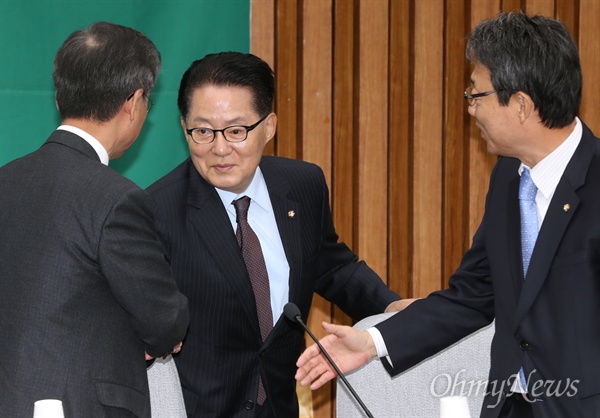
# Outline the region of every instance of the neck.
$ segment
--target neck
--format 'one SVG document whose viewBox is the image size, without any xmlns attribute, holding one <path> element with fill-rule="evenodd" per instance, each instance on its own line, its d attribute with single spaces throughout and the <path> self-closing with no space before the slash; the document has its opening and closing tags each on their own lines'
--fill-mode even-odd
<svg viewBox="0 0 600 418">
<path fill-rule="evenodd" d="M 523 155 L 519 158 L 522 162 L 524 164 L 532 168 L 550 154 L 566 140 L 573 131 L 576 125 L 575 119 L 572 123 L 564 127 L 551 129 L 547 128 L 540 123 L 530 137 L 533 138 Z"/>
<path fill-rule="evenodd" d="M 110 159 L 115 158 L 114 152 L 117 141 L 116 133 L 110 121 L 106 123 L 93 121 L 85 119 L 66 118 L 62 122 L 62 124 L 74 126 L 90 134 L 102 145 L 107 152 Z"/>
</svg>

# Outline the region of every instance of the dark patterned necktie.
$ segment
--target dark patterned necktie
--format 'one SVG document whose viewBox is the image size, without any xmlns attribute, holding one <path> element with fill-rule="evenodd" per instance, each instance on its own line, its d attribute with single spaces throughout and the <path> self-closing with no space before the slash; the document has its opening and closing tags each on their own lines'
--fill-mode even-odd
<svg viewBox="0 0 600 418">
<path fill-rule="evenodd" d="M 265 341 L 273 327 L 273 321 L 272 310 L 270 300 L 270 291 L 269 280 L 264 258 L 259 240 L 255 233 L 250 226 L 247 219 L 248 211 L 251 200 L 247 195 L 233 202 L 236 212 L 236 219 L 237 223 L 236 238 L 241 249 L 243 258 L 248 272 L 254 293 L 261 335 L 263 341 Z M 259 376 L 259 387 L 257 401 L 259 405 L 263 405 L 266 395 L 262 381 Z"/>
</svg>

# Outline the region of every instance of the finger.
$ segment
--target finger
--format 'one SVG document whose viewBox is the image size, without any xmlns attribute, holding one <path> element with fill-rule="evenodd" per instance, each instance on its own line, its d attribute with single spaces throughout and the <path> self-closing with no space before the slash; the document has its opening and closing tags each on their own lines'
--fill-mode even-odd
<svg viewBox="0 0 600 418">
<path fill-rule="evenodd" d="M 332 369 L 328 362 L 326 362 L 324 358 L 321 356 L 311 360 L 311 361 L 304 370 L 304 376 L 300 380 L 301 386 L 307 386 L 313 382 L 321 379 L 324 375 L 330 377 L 325 379 L 321 385 L 327 381 L 332 379 L 336 374 Z"/>
<path fill-rule="evenodd" d="M 296 363 L 296 365 L 298 368 L 302 367 L 313 358 L 318 355 L 320 354 L 320 350 L 316 344 L 307 348 L 299 358 Z"/>
<path fill-rule="evenodd" d="M 321 341 L 321 342 L 337 337 L 340 338 L 346 335 L 347 333 L 348 326 L 332 324 L 332 323 L 323 322 L 322 325 L 323 329 L 330 335 L 325 337 Z M 332 337 L 332 335 L 335 336 L 335 337 Z"/>
<path fill-rule="evenodd" d="M 302 366 L 298 367 L 298 369 L 295 375 L 296 380 L 300 381 L 301 380 L 306 378 L 314 367 L 318 365 L 318 361 L 314 358 L 309 358 L 311 359 L 306 359 L 306 360 Z"/>
<path fill-rule="evenodd" d="M 318 389 L 338 375 L 333 372 L 329 370 L 324 373 L 314 382 L 310 385 L 310 389 L 312 390 L 316 390 Z"/>
<path fill-rule="evenodd" d="M 320 362 L 310 369 L 304 378 L 300 382 L 301 386 L 306 387 L 310 385 L 311 390 L 314 390 L 322 386 L 326 383 L 338 375 L 330 368 L 329 364 L 324 362 Z"/>
</svg>

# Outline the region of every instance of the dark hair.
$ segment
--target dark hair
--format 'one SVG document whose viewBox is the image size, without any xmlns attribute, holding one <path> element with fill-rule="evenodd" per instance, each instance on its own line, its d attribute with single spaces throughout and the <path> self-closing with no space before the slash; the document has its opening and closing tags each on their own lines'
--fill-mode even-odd
<svg viewBox="0 0 600 418">
<path fill-rule="evenodd" d="M 138 89 L 142 88 L 148 96 L 155 84 L 161 65 L 161 56 L 155 45 L 142 33 L 130 28 L 106 22 L 97 22 L 85 29 L 76 31 L 69 36 L 59 49 L 55 57 L 53 77 L 59 111 L 63 119 L 68 118 L 88 119 L 102 122 L 106 122 L 114 117 L 125 100 Z"/>
<path fill-rule="evenodd" d="M 497 93 L 500 105 L 507 105 L 511 96 L 518 91 L 522 91 L 531 97 L 544 125 L 549 128 L 560 128 L 572 123 L 578 112 L 581 101 L 582 87 L 582 77 L 579 57 L 577 48 L 566 27 L 556 20 L 541 16 L 529 17 L 522 12 L 501 13 L 496 19 L 481 21 L 469 36 L 466 52 L 467 57 L 471 62 L 482 64 L 489 70 L 492 84 Z"/>
<path fill-rule="evenodd" d="M 182 117 L 186 119 L 189 112 L 191 97 L 195 89 L 208 85 L 245 87 L 251 90 L 253 97 L 253 107 L 260 117 L 265 116 L 272 111 L 275 92 L 275 84 L 274 73 L 267 63 L 254 55 L 237 52 L 221 52 L 223 53 L 210 54 L 199 60 L 194 61 L 183 76 L 180 85 L 178 99 L 178 106 Z"/>
</svg>

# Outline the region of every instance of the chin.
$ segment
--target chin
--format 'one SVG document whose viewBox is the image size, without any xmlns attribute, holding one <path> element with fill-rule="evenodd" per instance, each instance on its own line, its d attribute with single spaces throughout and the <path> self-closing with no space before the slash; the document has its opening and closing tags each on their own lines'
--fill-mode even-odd
<svg viewBox="0 0 600 418">
<path fill-rule="evenodd" d="M 237 188 L 238 190 L 239 186 L 237 183 L 229 182 L 219 181 L 219 179 L 215 179 L 218 181 L 210 181 L 210 178 L 209 180 L 209 184 L 210 182 L 213 186 L 222 190 L 228 191 L 234 193 L 238 193 Z"/>
</svg>

